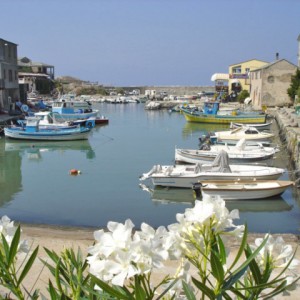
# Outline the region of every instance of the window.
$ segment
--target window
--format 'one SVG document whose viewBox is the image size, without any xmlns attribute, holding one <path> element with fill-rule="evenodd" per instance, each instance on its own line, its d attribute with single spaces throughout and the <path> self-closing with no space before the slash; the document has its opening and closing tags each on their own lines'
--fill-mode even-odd
<svg viewBox="0 0 300 300">
<path fill-rule="evenodd" d="M 241 66 L 235 66 L 237 67 L 233 67 L 232 71 L 233 71 L 234 74 L 241 74 Z"/>
<path fill-rule="evenodd" d="M 12 70 L 9 70 L 9 74 L 8 72 L 9 78 L 9 82 L 12 82 L 13 81 Z"/>
</svg>

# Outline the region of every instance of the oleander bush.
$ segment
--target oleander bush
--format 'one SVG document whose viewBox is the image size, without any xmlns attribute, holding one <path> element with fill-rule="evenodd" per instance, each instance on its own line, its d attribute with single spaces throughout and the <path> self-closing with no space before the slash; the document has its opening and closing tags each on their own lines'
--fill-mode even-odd
<svg viewBox="0 0 300 300">
<path fill-rule="evenodd" d="M 177 223 L 155 229 L 143 222 L 139 231 L 134 231 L 134 225 L 129 219 L 123 223 L 109 222 L 106 230 L 101 229 L 94 233 L 95 243 L 88 248 L 88 256 L 84 258 L 80 250 L 65 249 L 60 253 L 45 249 L 50 260 L 43 262 L 52 275 L 48 283 L 48 295 L 42 295 L 32 286 L 29 291 L 23 284 L 23 280 L 30 275 L 30 270 L 38 254 L 38 247 L 30 249 L 25 241 L 21 241 L 21 227 L 15 227 L 10 218 L 3 216 L 0 222 L 0 271 L 1 299 L 124 299 L 128 300 L 173 299 L 269 299 L 276 295 L 296 288 L 299 278 L 294 270 L 298 263 L 295 257 L 296 251 L 280 237 L 275 239 L 270 235 L 255 240 L 255 245 L 248 244 L 248 231 L 246 225 L 235 226 L 233 220 L 239 217 L 237 209 L 229 212 L 225 206 L 224 200 L 205 198 L 201 201 L 196 200 L 194 207 L 186 209 L 184 213 L 176 215 Z M 166 261 L 174 260 L 179 264 L 175 274 L 168 274 L 156 284 L 153 279 L 154 272 L 164 268 Z M 238 250 L 233 259 L 229 260 L 229 244 L 233 238 L 238 242 Z"/>
</svg>

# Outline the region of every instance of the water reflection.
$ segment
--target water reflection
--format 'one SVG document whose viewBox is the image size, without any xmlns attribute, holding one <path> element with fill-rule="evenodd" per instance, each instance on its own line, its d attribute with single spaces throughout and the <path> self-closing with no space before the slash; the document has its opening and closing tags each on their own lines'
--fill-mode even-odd
<svg viewBox="0 0 300 300">
<path fill-rule="evenodd" d="M 5 152 L 18 152 L 21 156 L 23 153 L 27 154 L 27 159 L 38 160 L 42 160 L 42 152 L 55 151 L 62 151 L 73 150 L 82 152 L 86 154 L 87 159 L 95 159 L 95 153 L 90 144 L 88 140 L 78 141 L 74 141 L 70 142 L 70 141 L 49 142 L 27 141 L 23 141 L 5 140 Z"/>
<path fill-rule="evenodd" d="M 219 131 L 224 130 L 229 130 L 229 127 L 231 126 L 224 124 L 209 124 L 193 122 L 186 122 L 182 130 L 182 136 L 184 137 L 188 137 L 192 135 L 197 135 L 197 137 L 199 137 L 203 135 L 205 135 L 209 132 Z"/>
<path fill-rule="evenodd" d="M 243 201 L 235 200 L 226 200 L 226 206 L 229 211 L 236 209 L 242 212 L 279 212 L 292 210 L 293 206 L 288 204 L 282 197 L 279 196 L 274 198 L 258 200 L 241 200 Z M 173 203 L 188 203 L 193 205 L 197 198 L 195 192 L 191 189 L 172 188 L 160 187 L 156 187 L 152 188 L 141 183 L 140 187 L 145 191 L 149 192 L 151 196 L 152 202 L 159 202 L 164 204 Z"/>
</svg>

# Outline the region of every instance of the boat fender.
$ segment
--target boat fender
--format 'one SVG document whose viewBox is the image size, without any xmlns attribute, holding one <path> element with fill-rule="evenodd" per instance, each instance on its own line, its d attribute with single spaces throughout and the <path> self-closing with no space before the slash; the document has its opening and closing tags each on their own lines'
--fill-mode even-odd
<svg viewBox="0 0 300 300">
<path fill-rule="evenodd" d="M 93 122 L 91 121 L 87 121 L 86 123 L 86 127 L 91 128 L 95 127 L 94 126 Z"/>
<path fill-rule="evenodd" d="M 76 169 L 71 169 L 69 172 L 70 175 L 77 175 L 81 174 L 81 171 Z"/>
<path fill-rule="evenodd" d="M 21 110 L 24 112 L 28 112 L 29 111 L 29 107 L 27 105 L 23 104 L 21 107 Z"/>
</svg>

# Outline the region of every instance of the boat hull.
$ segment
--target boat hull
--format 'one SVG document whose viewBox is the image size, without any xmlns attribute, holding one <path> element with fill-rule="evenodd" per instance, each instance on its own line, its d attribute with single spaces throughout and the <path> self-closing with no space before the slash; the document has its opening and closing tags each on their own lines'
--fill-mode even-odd
<svg viewBox="0 0 300 300">
<path fill-rule="evenodd" d="M 187 188 L 192 188 L 194 184 L 200 182 L 204 180 L 220 180 L 229 181 L 227 180 L 246 181 L 253 180 L 254 178 L 258 180 L 276 180 L 284 173 L 284 169 L 278 168 L 271 168 L 258 166 L 242 165 L 230 165 L 231 172 L 210 171 L 211 166 L 207 165 L 207 169 L 200 172 L 195 173 L 195 167 L 190 166 L 176 165 L 173 170 L 169 175 L 167 169 L 166 165 L 162 167 L 162 171 L 151 174 L 148 178 L 151 178 L 153 185 L 158 186 L 174 187 Z M 186 171 L 190 169 L 192 171 Z"/>
<path fill-rule="evenodd" d="M 97 117 L 98 113 L 98 111 L 92 111 L 94 112 L 84 113 L 53 113 L 55 120 L 60 121 L 74 121 L 82 119 L 95 118 Z"/>
<path fill-rule="evenodd" d="M 289 187 L 293 185 L 293 181 L 270 181 L 256 182 L 254 181 L 245 183 L 239 182 L 213 182 L 207 182 L 203 181 L 202 183 L 201 191 L 203 196 L 218 196 L 226 200 L 252 200 L 263 199 L 273 197 L 281 194 Z"/>
<path fill-rule="evenodd" d="M 12 128 L 5 128 L 4 131 L 7 138 L 22 140 L 29 140 L 52 141 L 63 141 L 80 140 L 84 140 L 88 139 L 88 134 L 89 136 L 90 129 L 78 130 L 79 131 L 69 130 L 62 130 L 60 133 L 59 130 L 52 130 L 46 131 L 48 130 L 42 130 L 38 132 L 27 132 L 20 130 L 19 130 Z"/>
<path fill-rule="evenodd" d="M 193 114 L 184 110 L 182 111 L 184 115 L 186 121 L 190 122 L 207 123 L 223 124 L 240 123 L 252 124 L 252 123 L 256 124 L 265 123 L 266 121 L 266 115 L 259 115 L 261 114 L 253 115 L 246 115 L 248 114 L 242 115 L 222 115 L 198 114 L 200 115 Z"/>
<path fill-rule="evenodd" d="M 211 151 L 180 149 L 175 149 L 175 161 L 180 162 L 193 164 L 200 163 L 207 163 L 212 162 L 216 158 L 219 153 L 218 151 Z M 275 151 L 268 153 L 262 153 L 251 151 L 247 152 L 249 153 L 243 152 L 231 152 L 227 151 L 229 157 L 230 163 L 248 163 L 260 161 L 265 161 L 270 160 L 274 157 Z"/>
</svg>

